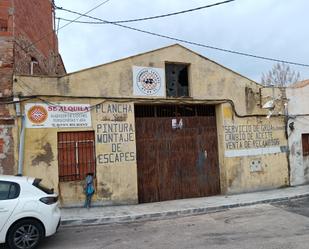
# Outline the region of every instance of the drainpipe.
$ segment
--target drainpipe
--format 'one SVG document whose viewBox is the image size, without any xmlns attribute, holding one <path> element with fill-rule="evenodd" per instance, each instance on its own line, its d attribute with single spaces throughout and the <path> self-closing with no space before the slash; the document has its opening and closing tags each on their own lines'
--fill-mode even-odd
<svg viewBox="0 0 309 249">
<path fill-rule="evenodd" d="M 18 175 L 22 175 L 23 171 L 23 166 L 24 152 L 24 148 L 25 130 L 25 117 L 22 113 L 21 111 L 21 107 L 19 102 L 17 102 L 15 106 L 16 110 L 16 113 L 17 117 L 21 117 L 21 130 L 19 140 L 19 146 L 18 169 Z M 14 97 L 14 101 L 19 101 L 19 99 L 18 97 Z"/>
<path fill-rule="evenodd" d="M 25 117 L 23 114 L 21 117 L 21 129 L 19 145 L 19 153 L 18 170 L 18 175 L 22 175 L 23 171 L 23 166 L 24 152 L 24 148 L 25 130 Z"/>
</svg>

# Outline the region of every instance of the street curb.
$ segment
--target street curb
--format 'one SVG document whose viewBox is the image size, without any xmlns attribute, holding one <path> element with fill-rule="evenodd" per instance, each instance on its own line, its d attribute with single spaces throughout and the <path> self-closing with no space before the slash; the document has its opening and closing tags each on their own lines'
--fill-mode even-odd
<svg viewBox="0 0 309 249">
<path fill-rule="evenodd" d="M 61 226 L 64 227 L 85 226 L 94 225 L 115 224 L 122 223 L 126 223 L 144 221 L 149 221 L 167 219 L 197 215 L 224 211 L 229 209 L 254 205 L 261 204 L 273 203 L 277 202 L 290 200 L 303 198 L 309 196 L 309 193 L 287 197 L 283 197 L 260 200 L 256 201 L 242 202 L 217 206 L 209 207 L 204 207 L 184 209 L 169 211 L 157 212 L 141 214 L 126 215 L 122 216 L 117 216 L 105 217 L 80 219 L 76 218 L 63 220 L 61 222 Z"/>
</svg>

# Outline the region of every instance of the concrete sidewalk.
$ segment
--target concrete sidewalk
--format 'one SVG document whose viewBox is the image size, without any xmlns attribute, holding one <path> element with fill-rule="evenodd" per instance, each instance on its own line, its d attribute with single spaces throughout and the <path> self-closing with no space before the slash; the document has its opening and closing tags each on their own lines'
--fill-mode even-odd
<svg viewBox="0 0 309 249">
<path fill-rule="evenodd" d="M 231 208 L 251 205 L 263 203 L 268 203 L 290 199 L 294 199 L 309 196 L 309 185 L 305 185 L 303 186 L 291 187 L 265 191 L 225 196 L 216 196 L 168 201 L 152 203 L 132 205 L 98 207 L 94 207 L 89 209 L 79 208 L 64 208 L 61 210 L 62 214 L 62 226 L 71 226 L 94 225 L 116 223 L 152 220 L 179 217 L 200 214 L 225 210 Z"/>
</svg>

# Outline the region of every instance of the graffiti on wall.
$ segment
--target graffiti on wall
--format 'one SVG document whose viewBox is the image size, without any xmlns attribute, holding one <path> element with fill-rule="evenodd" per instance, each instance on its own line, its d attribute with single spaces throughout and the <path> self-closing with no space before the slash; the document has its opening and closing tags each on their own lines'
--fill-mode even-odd
<svg viewBox="0 0 309 249">
<path fill-rule="evenodd" d="M 96 143 L 99 148 L 97 156 L 97 164 L 112 164 L 117 163 L 132 162 L 136 160 L 135 145 L 135 139 L 134 116 L 133 105 L 128 103 L 105 103 L 103 104 L 97 105 L 95 111 L 97 116 L 96 133 Z"/>
</svg>

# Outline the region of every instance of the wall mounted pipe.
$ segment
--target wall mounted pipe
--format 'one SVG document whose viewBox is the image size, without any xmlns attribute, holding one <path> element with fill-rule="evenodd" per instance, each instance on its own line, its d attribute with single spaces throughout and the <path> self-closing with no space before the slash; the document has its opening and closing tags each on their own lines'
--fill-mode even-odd
<svg viewBox="0 0 309 249">
<path fill-rule="evenodd" d="M 19 152 L 18 169 L 18 175 L 22 175 L 23 171 L 24 152 L 24 148 L 25 130 L 25 117 L 26 116 L 22 115 L 21 124 L 21 129 L 19 145 Z"/>
</svg>

